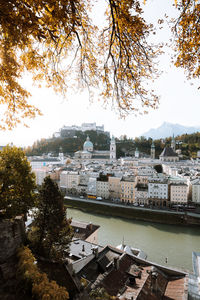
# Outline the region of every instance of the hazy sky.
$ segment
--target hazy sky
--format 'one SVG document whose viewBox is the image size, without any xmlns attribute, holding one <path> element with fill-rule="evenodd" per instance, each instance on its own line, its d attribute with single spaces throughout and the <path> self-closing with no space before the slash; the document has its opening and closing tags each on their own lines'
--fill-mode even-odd
<svg viewBox="0 0 200 300">
<path fill-rule="evenodd" d="M 31 102 L 42 110 L 44 116 L 38 117 L 34 121 L 27 122 L 30 128 L 24 128 L 20 126 L 12 131 L 0 132 L 0 144 L 3 145 L 13 142 L 16 146 L 32 145 L 34 141 L 44 138 L 50 137 L 64 125 L 80 125 L 84 122 L 96 122 L 98 126 L 104 124 L 106 130 L 118 137 L 124 134 L 130 137 L 139 136 L 150 128 L 155 128 L 159 126 L 165 121 L 189 126 L 200 125 L 199 114 L 200 116 L 200 90 L 197 89 L 200 84 L 197 80 L 193 85 L 187 80 L 183 70 L 178 70 L 170 64 L 170 53 L 161 56 L 159 63 L 159 68 L 164 72 L 156 82 L 154 87 L 157 94 L 160 95 L 160 105 L 158 110 L 149 110 L 149 114 L 136 117 L 130 114 L 125 120 L 120 119 L 116 112 L 112 111 L 109 105 L 105 110 L 100 102 L 89 103 L 87 91 L 80 93 L 78 90 L 76 93 L 72 91 L 68 94 L 68 99 L 66 100 L 59 96 L 55 95 L 53 91 L 44 87 L 40 89 L 33 87 L 30 79 L 24 78 L 25 85 L 28 86 L 32 93 Z M 145 15 L 148 20 L 152 22 L 163 17 L 165 13 L 173 15 L 175 10 L 169 5 L 175 1 L 171 0 L 148 0 L 145 9 Z M 161 30 L 154 38 L 158 40 L 162 39 L 166 43 L 171 35 L 167 25 L 165 23 L 165 29 Z M 99 14 L 94 17 L 98 21 Z"/>
</svg>

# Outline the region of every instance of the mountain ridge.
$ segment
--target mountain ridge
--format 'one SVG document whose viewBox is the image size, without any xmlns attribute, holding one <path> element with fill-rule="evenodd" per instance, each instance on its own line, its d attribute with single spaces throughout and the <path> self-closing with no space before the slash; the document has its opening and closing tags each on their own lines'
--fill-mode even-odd
<svg viewBox="0 0 200 300">
<path fill-rule="evenodd" d="M 147 138 L 157 139 L 166 138 L 174 135 L 175 136 L 181 135 L 184 134 L 191 134 L 200 131 L 200 126 L 186 126 L 182 125 L 175 123 L 177 124 L 167 122 L 163 122 L 158 128 L 152 128 L 146 132 L 141 135 Z"/>
</svg>

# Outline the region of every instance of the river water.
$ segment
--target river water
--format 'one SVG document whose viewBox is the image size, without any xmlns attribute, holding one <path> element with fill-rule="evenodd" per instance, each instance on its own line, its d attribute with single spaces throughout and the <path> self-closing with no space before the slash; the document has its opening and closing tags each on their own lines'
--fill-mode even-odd
<svg viewBox="0 0 200 300">
<path fill-rule="evenodd" d="M 67 208 L 67 218 L 71 217 L 75 220 L 90 222 L 101 226 L 98 233 L 98 243 L 103 246 L 108 245 L 116 246 L 122 244 L 123 238 L 125 244 L 143 250 L 148 255 L 147 259 L 154 262 L 160 263 L 163 265 L 180 268 L 183 270 L 187 270 L 192 271 L 192 251 L 196 251 L 200 252 L 200 227 L 186 227 L 153 223 L 140 221 L 131 220 L 88 213 L 75 209 Z M 165 261 L 167 257 L 167 264 Z"/>
</svg>

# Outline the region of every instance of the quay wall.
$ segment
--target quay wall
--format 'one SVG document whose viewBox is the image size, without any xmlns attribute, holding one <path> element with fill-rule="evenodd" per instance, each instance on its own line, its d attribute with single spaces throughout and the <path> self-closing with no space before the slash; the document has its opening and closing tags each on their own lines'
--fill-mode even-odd
<svg viewBox="0 0 200 300">
<path fill-rule="evenodd" d="M 84 201 L 76 199 L 68 199 L 67 200 L 65 196 L 65 205 L 68 207 L 77 209 L 89 212 L 94 213 L 105 215 L 125 218 L 144 221 L 160 223 L 165 224 L 170 224 L 188 226 L 200 226 L 200 215 L 192 214 L 181 212 L 173 212 L 161 210 L 152 210 L 144 208 L 132 207 L 117 205 L 113 206 L 112 204 L 93 201 L 92 200 Z"/>
</svg>

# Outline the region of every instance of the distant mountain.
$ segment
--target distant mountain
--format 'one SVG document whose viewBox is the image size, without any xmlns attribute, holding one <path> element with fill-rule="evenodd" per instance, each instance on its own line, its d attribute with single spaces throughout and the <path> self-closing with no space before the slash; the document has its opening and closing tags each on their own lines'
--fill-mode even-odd
<svg viewBox="0 0 200 300">
<path fill-rule="evenodd" d="M 156 129 L 151 129 L 148 131 L 142 134 L 141 136 L 143 136 L 147 138 L 152 137 L 150 138 L 155 139 L 166 138 L 174 135 L 175 136 L 185 134 L 185 133 L 190 134 L 200 131 L 200 126 L 198 127 L 189 127 L 178 124 L 174 124 L 166 122 L 164 122 L 161 126 Z"/>
</svg>

